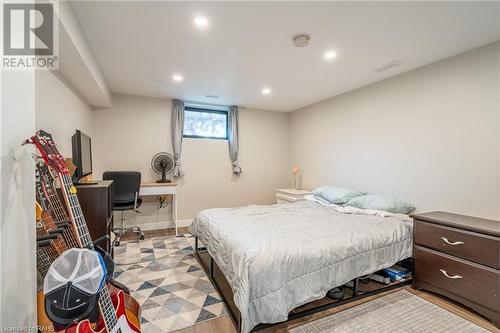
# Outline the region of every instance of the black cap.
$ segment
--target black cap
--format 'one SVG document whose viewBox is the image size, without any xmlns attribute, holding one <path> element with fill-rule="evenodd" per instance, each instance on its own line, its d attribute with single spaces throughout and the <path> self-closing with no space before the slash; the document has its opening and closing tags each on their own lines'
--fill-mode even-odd
<svg viewBox="0 0 500 333">
<path fill-rule="evenodd" d="M 45 295 L 45 309 L 47 316 L 54 324 L 63 325 L 68 325 L 75 322 L 81 321 L 90 317 L 99 309 L 97 308 L 99 294 L 89 294 L 73 286 L 71 282 L 68 283 L 58 288 L 53 290 Z"/>
</svg>

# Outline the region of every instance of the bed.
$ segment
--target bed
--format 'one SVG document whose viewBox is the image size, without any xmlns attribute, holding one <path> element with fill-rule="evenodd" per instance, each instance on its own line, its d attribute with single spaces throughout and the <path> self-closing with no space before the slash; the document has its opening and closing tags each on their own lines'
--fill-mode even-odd
<svg viewBox="0 0 500 333">
<path fill-rule="evenodd" d="M 402 216 L 360 211 L 347 211 L 340 207 L 328 207 L 312 201 L 302 201 L 293 204 L 262 206 L 255 205 L 236 208 L 203 210 L 194 220 L 190 231 L 196 238 L 196 249 L 198 254 L 198 240 L 203 243 L 211 259 L 209 267 L 204 263 L 217 289 L 221 292 L 232 318 L 236 323 L 240 332 L 247 333 L 260 323 L 274 323 L 287 320 L 291 310 L 304 304 L 324 297 L 327 291 L 359 277 L 390 266 L 412 255 L 412 221 Z"/>
</svg>

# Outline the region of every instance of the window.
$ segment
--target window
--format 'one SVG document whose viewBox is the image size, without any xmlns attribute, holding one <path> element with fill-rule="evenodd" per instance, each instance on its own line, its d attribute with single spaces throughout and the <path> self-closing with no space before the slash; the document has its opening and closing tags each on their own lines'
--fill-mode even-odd
<svg viewBox="0 0 500 333">
<path fill-rule="evenodd" d="M 184 130 L 183 137 L 190 138 L 222 139 L 227 140 L 228 116 L 228 110 L 218 110 L 189 107 L 185 107 L 184 118 Z"/>
</svg>

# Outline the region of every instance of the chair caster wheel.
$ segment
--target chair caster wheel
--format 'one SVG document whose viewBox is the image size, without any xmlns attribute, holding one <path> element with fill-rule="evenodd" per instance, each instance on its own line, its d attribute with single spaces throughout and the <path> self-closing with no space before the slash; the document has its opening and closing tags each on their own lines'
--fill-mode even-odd
<svg viewBox="0 0 500 333">
<path fill-rule="evenodd" d="M 114 246 L 118 247 L 119 245 L 120 247 L 120 241 L 116 241 L 114 244 Z"/>
<path fill-rule="evenodd" d="M 144 234 L 141 234 L 140 236 L 140 240 L 144 240 L 145 238 Z"/>
</svg>

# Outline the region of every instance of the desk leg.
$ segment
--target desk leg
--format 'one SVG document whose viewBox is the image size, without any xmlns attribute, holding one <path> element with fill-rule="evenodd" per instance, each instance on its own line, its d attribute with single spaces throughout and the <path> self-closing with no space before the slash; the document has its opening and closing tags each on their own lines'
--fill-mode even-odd
<svg viewBox="0 0 500 333">
<path fill-rule="evenodd" d="M 177 218 L 177 194 L 173 194 L 172 201 L 172 217 L 175 228 L 175 235 L 178 236 Z"/>
</svg>

